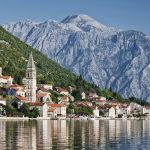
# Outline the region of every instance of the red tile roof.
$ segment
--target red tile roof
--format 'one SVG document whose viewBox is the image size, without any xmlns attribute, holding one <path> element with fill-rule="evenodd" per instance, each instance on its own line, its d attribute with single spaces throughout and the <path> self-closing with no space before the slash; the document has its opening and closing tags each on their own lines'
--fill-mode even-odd
<svg viewBox="0 0 150 150">
<path fill-rule="evenodd" d="M 15 88 L 20 87 L 25 88 L 23 87 L 26 87 L 21 85 L 15 84 L 13 84 L 8 87 L 12 88 L 17 87 Z"/>
<path fill-rule="evenodd" d="M 49 107 L 64 107 L 66 105 L 62 104 L 48 104 Z"/>
<path fill-rule="evenodd" d="M 46 103 L 36 102 L 29 102 L 29 104 L 28 102 L 29 106 L 42 106 Z"/>
<path fill-rule="evenodd" d="M 54 112 L 55 110 L 55 108 L 50 108 L 49 107 L 48 112 Z"/>
<path fill-rule="evenodd" d="M 69 92 L 65 89 L 60 87 L 56 87 L 57 91 L 60 92 Z"/>
<path fill-rule="evenodd" d="M 48 94 L 46 93 L 37 93 L 36 96 L 39 98 L 44 97 Z"/>
<path fill-rule="evenodd" d="M 21 101 L 28 101 L 25 97 L 21 96 L 17 95 L 19 96 L 16 96 L 17 99 Z"/>
</svg>

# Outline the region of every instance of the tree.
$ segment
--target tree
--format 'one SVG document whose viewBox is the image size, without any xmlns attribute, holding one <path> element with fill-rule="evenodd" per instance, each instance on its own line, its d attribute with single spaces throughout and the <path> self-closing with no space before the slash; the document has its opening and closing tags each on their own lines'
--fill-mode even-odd
<svg viewBox="0 0 150 150">
<path fill-rule="evenodd" d="M 24 115 L 25 117 L 29 117 L 30 115 L 30 109 L 28 104 L 26 103 L 25 103 L 21 106 L 20 110 Z"/>
<path fill-rule="evenodd" d="M 72 95 L 75 99 L 76 100 L 81 100 L 82 99 L 81 94 L 79 90 L 74 90 L 73 92 L 72 90 Z"/>
<path fill-rule="evenodd" d="M 32 118 L 38 118 L 36 117 L 40 116 L 39 109 L 35 107 L 30 110 L 30 114 L 29 117 Z"/>
<path fill-rule="evenodd" d="M 89 109 L 91 108 L 84 106 L 80 106 L 82 107 L 75 107 L 74 112 L 75 114 L 80 115 L 92 115 L 93 113 L 92 109 Z"/>
</svg>

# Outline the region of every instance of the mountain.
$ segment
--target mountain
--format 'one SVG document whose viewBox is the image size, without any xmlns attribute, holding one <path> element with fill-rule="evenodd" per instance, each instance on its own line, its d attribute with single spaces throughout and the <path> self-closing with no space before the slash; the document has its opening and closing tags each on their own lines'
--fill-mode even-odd
<svg viewBox="0 0 150 150">
<path fill-rule="evenodd" d="M 63 68 L 59 65 L 53 61 L 48 58 L 40 52 L 39 51 L 34 49 L 21 41 L 6 31 L 1 27 L 0 28 L 0 65 L 3 69 L 3 75 L 10 75 L 14 77 L 14 81 L 17 83 L 21 84 L 22 82 L 22 78 L 25 77 L 26 67 L 30 52 L 32 51 L 37 70 L 37 80 L 41 85 L 41 83 L 52 84 L 56 86 L 60 86 L 68 88 L 70 86 L 77 88 L 79 84 L 84 91 L 91 90 L 96 90 L 100 92 L 104 92 L 97 87 L 85 81 L 80 77 L 74 74 Z M 111 92 L 103 90 L 108 94 Z"/>
<path fill-rule="evenodd" d="M 5 29 L 17 37 L 31 46 L 37 49 L 50 58 L 65 68 L 80 75 L 89 82 L 94 83 L 100 87 L 109 89 L 110 87 L 113 91 L 121 93 L 125 98 L 134 96 L 145 100 L 150 101 L 150 40 L 149 36 L 139 31 L 129 30 L 125 31 L 108 26 L 102 24 L 90 17 L 86 15 L 76 15 L 72 16 L 69 16 L 62 20 L 61 22 L 50 20 L 43 22 L 35 22 L 28 20 L 23 22 L 11 23 L 3 26 Z"/>
</svg>

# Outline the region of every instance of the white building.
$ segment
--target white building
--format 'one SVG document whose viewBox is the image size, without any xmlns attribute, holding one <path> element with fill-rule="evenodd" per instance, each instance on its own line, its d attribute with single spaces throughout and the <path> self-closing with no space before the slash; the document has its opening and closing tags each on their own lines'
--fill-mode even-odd
<svg viewBox="0 0 150 150">
<path fill-rule="evenodd" d="M 6 87 L 6 88 L 10 86 L 11 84 L 12 86 L 13 78 L 10 76 L 3 76 L 2 73 L 2 68 L 0 66 L 0 86 Z"/>
<path fill-rule="evenodd" d="M 36 96 L 38 102 L 49 103 L 52 101 L 51 98 L 50 93 L 48 92 L 38 91 L 36 95 Z"/>
<path fill-rule="evenodd" d="M 4 111 L 2 106 L 0 106 L 0 115 L 3 115 Z M 0 104 L 5 105 L 6 105 L 6 100 L 1 100 L 0 98 Z"/>
<path fill-rule="evenodd" d="M 82 92 L 81 94 L 81 98 L 84 99 L 86 99 L 86 95 L 85 92 Z"/>
<path fill-rule="evenodd" d="M 60 87 L 56 87 L 56 90 L 59 94 L 64 95 L 69 95 L 69 91 L 65 89 Z"/>
<path fill-rule="evenodd" d="M 150 116 L 150 106 L 144 106 L 142 109 L 142 114 L 146 114 Z"/>
<path fill-rule="evenodd" d="M 142 113 L 142 106 L 136 103 L 131 102 L 129 106 L 127 108 L 127 114 L 135 114 Z"/>
<path fill-rule="evenodd" d="M 12 85 L 13 79 L 11 76 L 0 76 L 0 84 L 1 88 L 2 86 L 7 88 L 8 87 L 11 85 Z"/>
<path fill-rule="evenodd" d="M 99 109 L 97 107 L 93 109 L 93 116 L 95 117 L 99 117 Z"/>
<path fill-rule="evenodd" d="M 18 95 L 25 97 L 25 90 L 24 89 L 25 87 L 17 84 L 13 84 L 10 86 L 9 87 L 7 90 L 7 95 L 17 96 Z"/>
<path fill-rule="evenodd" d="M 97 93 L 89 93 L 89 98 L 94 98 L 98 97 Z"/>
<path fill-rule="evenodd" d="M 57 116 L 57 112 L 56 108 L 49 108 L 48 111 L 48 117 L 52 118 L 56 118 Z"/>
<path fill-rule="evenodd" d="M 57 111 L 57 116 L 67 117 L 66 116 L 66 106 L 63 104 L 48 104 L 49 108 L 55 108 Z"/>
<path fill-rule="evenodd" d="M 115 118 L 116 116 L 116 111 L 115 107 L 112 106 L 109 110 L 108 115 L 110 118 Z"/>
<path fill-rule="evenodd" d="M 38 108 L 40 113 L 40 117 L 47 118 L 48 116 L 48 105 L 45 103 L 35 102 L 32 102 L 28 103 L 30 107 L 30 109 L 34 108 L 34 107 Z"/>
<path fill-rule="evenodd" d="M 53 85 L 49 84 L 40 84 L 39 86 L 44 88 L 48 90 L 53 90 Z"/>
</svg>

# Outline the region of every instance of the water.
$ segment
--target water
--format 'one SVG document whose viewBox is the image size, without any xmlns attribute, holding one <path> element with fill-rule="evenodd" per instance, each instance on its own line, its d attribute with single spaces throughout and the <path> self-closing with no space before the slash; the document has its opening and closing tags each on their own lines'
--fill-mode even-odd
<svg viewBox="0 0 150 150">
<path fill-rule="evenodd" d="M 105 149 L 110 150 L 150 150 L 150 121 L 146 120 L 129 120 L 125 121 L 119 120 L 107 120 L 81 121 L 77 120 L 73 121 L 65 120 L 45 120 L 43 121 L 0 121 L 0 150 L 48 150 L 52 149 L 65 150 L 69 149 L 98 150 L 98 149 L 103 150 Z"/>
</svg>

